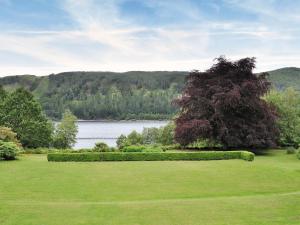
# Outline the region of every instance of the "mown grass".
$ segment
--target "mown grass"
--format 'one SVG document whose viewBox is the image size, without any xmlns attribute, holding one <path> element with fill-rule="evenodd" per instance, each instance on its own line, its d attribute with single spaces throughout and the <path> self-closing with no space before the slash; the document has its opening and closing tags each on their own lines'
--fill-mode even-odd
<svg viewBox="0 0 300 225">
<path fill-rule="evenodd" d="M 46 162 L 46 155 L 23 155 L 18 161 L 0 162 L 0 225 L 33 225 L 37 224 L 50 225 L 104 224 L 109 225 L 115 224 L 168 225 L 189 225 L 208 224 L 218 225 L 289 224 L 300 224 L 300 160 L 294 155 L 287 155 L 285 151 L 277 151 L 268 155 L 258 156 L 250 163 L 241 160 L 207 161 L 119 162 L 74 162 L 60 163 Z"/>
</svg>

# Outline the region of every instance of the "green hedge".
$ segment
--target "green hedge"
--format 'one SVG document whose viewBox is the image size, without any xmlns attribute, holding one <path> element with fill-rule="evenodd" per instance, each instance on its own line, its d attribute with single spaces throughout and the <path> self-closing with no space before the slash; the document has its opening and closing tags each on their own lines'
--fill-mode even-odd
<svg viewBox="0 0 300 225">
<path fill-rule="evenodd" d="M 297 156 L 300 161 L 300 150 L 298 150 Z"/>
<path fill-rule="evenodd" d="M 208 151 L 206 152 L 176 152 L 168 153 L 164 152 L 160 153 L 156 152 L 141 152 L 125 153 L 121 152 L 95 153 L 52 153 L 48 154 L 48 161 L 55 161 L 59 162 L 72 161 L 88 162 L 89 161 L 154 161 L 177 160 L 212 160 L 235 159 L 242 159 L 248 161 L 254 161 L 254 154 L 250 152 L 242 151 Z"/>
<path fill-rule="evenodd" d="M 131 146 L 126 146 L 121 149 L 122 152 L 163 152 L 163 150 L 161 146 L 149 145 L 129 145 Z"/>
</svg>

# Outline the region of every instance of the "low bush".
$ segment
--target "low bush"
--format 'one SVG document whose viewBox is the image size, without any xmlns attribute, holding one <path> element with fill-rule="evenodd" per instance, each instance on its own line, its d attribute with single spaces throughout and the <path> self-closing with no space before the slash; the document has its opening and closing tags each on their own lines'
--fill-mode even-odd
<svg viewBox="0 0 300 225">
<path fill-rule="evenodd" d="M 242 151 L 210 151 L 206 152 L 174 152 L 170 153 L 162 152 L 123 152 L 115 153 L 117 152 L 107 153 L 52 153 L 48 154 L 48 161 L 83 161 L 81 162 L 88 161 L 161 161 L 184 160 L 209 160 L 242 159 L 248 161 L 254 161 L 254 154 L 250 152 Z"/>
<path fill-rule="evenodd" d="M 298 150 L 297 156 L 300 161 L 300 150 Z"/>
<path fill-rule="evenodd" d="M 109 152 L 110 150 L 109 146 L 105 143 L 103 142 L 98 142 L 95 144 L 95 148 L 94 146 L 93 151 L 98 152 Z"/>
<path fill-rule="evenodd" d="M 142 151 L 145 152 L 162 152 L 166 150 L 163 150 L 161 146 L 157 146 L 153 145 L 155 146 L 146 146 L 146 148 Z"/>
<path fill-rule="evenodd" d="M 0 140 L 4 141 L 5 142 L 11 142 L 15 143 L 18 147 L 22 147 L 21 143 L 20 142 L 17 138 L 17 134 L 14 132 L 13 132 L 11 128 L 7 127 L 0 126 Z"/>
<path fill-rule="evenodd" d="M 20 149 L 14 142 L 6 142 L 0 141 L 0 160 L 12 160 L 16 159 L 16 157 Z"/>
<path fill-rule="evenodd" d="M 122 148 L 122 152 L 143 152 L 144 149 L 145 151 L 145 146 L 139 145 L 129 145 L 131 146 L 126 146 Z"/>
<path fill-rule="evenodd" d="M 296 149 L 293 147 L 288 147 L 286 151 L 287 154 L 295 154 L 296 153 Z"/>
</svg>

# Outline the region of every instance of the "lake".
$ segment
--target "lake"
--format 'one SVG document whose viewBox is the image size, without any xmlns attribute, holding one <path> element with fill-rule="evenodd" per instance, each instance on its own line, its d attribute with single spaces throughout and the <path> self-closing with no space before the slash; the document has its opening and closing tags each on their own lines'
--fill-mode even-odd
<svg viewBox="0 0 300 225">
<path fill-rule="evenodd" d="M 78 127 L 77 142 L 74 147 L 75 149 L 84 148 L 89 148 L 94 147 L 95 142 L 103 142 L 111 146 L 116 146 L 116 141 L 118 137 L 122 134 L 127 135 L 133 131 L 142 132 L 143 128 L 156 127 L 160 127 L 166 125 L 169 121 L 78 121 L 77 123 Z"/>
</svg>

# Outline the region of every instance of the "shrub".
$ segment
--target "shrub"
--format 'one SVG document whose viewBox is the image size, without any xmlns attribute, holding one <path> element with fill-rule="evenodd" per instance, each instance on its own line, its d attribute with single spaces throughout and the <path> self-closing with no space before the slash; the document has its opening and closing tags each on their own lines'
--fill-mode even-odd
<svg viewBox="0 0 300 225">
<path fill-rule="evenodd" d="M 296 149 L 293 147 L 288 147 L 286 151 L 287 154 L 295 154 L 296 153 Z"/>
<path fill-rule="evenodd" d="M 162 150 L 165 151 L 172 150 L 181 149 L 181 148 L 180 144 L 174 144 L 172 145 L 165 145 L 161 146 Z"/>
<path fill-rule="evenodd" d="M 15 143 L 11 142 L 6 142 L 0 141 L 0 160 L 12 160 L 16 159 L 16 156 L 20 149 Z"/>
<path fill-rule="evenodd" d="M 184 160 L 209 160 L 242 159 L 248 161 L 253 161 L 254 157 L 254 153 L 243 151 L 210 151 L 204 152 L 174 152 L 170 153 L 160 152 L 136 152 L 104 153 L 52 153 L 48 154 L 48 161 L 55 161 L 59 162 L 68 161 L 161 161 Z"/>
<path fill-rule="evenodd" d="M 149 145 L 151 146 L 146 146 L 146 148 L 142 151 L 145 152 L 163 152 L 164 151 L 161 146 Z"/>
<path fill-rule="evenodd" d="M 17 134 L 14 132 L 13 132 L 11 128 L 7 127 L 0 126 L 0 140 L 4 141 L 5 142 L 12 142 L 16 144 L 16 145 L 20 147 L 22 146 L 18 139 L 17 138 Z"/>
<path fill-rule="evenodd" d="M 95 148 L 94 146 L 93 151 L 100 152 L 109 152 L 110 150 L 109 146 L 105 143 L 103 142 L 98 142 L 95 144 Z"/>
<path fill-rule="evenodd" d="M 122 151 L 125 152 L 143 152 L 144 149 L 145 151 L 145 147 L 141 145 L 129 145 L 131 146 L 127 146 L 123 147 Z"/>
<path fill-rule="evenodd" d="M 298 150 L 297 156 L 300 161 L 300 150 Z"/>
</svg>

